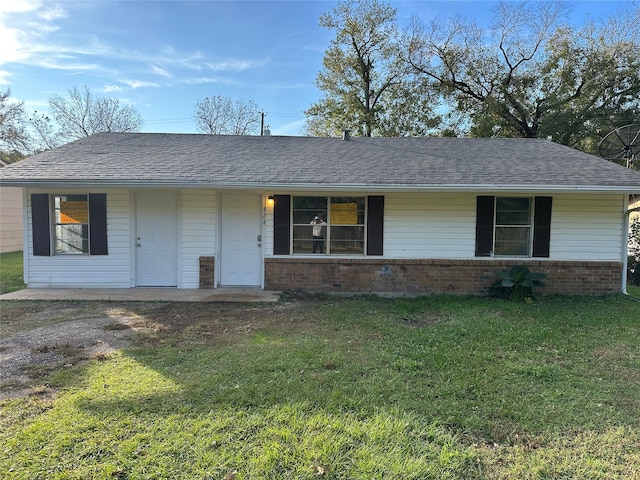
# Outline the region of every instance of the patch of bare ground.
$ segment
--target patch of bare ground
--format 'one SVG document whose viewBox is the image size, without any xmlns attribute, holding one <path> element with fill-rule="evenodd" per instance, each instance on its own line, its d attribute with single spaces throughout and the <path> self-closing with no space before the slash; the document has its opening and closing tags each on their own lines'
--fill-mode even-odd
<svg viewBox="0 0 640 480">
<path fill-rule="evenodd" d="M 295 316 L 282 316 L 292 304 L 274 304 L 268 307 L 245 304 L 170 302 L 73 302 L 20 301 L 16 302 L 3 302 L 0 308 L 0 400 L 25 395 L 39 395 L 52 393 L 52 389 L 41 381 L 44 377 L 61 368 L 66 368 L 91 359 L 102 360 L 114 352 L 129 346 L 135 341 L 152 342 L 175 337 L 197 343 L 218 343 L 228 333 L 247 334 L 262 324 L 285 320 L 295 324 Z"/>
</svg>

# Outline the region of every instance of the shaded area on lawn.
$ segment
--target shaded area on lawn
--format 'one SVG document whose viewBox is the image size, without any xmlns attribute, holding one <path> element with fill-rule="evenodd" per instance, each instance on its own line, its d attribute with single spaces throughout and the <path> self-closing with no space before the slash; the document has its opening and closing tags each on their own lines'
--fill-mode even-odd
<svg viewBox="0 0 640 480">
<path fill-rule="evenodd" d="M 520 478 L 570 477 L 629 478 L 640 470 L 640 455 L 637 450 L 640 428 L 639 304 L 625 298 L 546 298 L 530 306 L 475 298 L 438 297 L 402 299 L 324 297 L 269 305 L 164 304 L 119 306 L 121 315 L 138 316 L 139 338 L 125 351 L 57 372 L 45 380 L 59 391 L 55 399 L 30 398 L 8 404 L 2 422 L 8 441 L 1 464 L 13 466 L 14 472 L 50 474 L 58 467 L 77 476 L 132 478 L 220 478 L 237 468 L 239 478 Z M 110 315 L 119 315 L 111 304 Z"/>
</svg>

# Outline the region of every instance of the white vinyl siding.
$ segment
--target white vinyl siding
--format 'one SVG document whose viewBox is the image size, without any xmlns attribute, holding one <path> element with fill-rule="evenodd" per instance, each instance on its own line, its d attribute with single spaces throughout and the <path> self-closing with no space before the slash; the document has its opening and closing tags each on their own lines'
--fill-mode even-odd
<svg viewBox="0 0 640 480">
<path fill-rule="evenodd" d="M 216 211 L 217 207 L 216 190 L 182 190 L 180 201 L 180 213 L 181 225 L 180 250 L 181 254 L 179 287 L 184 288 L 199 288 L 199 256 L 214 256 L 216 249 Z"/>
<path fill-rule="evenodd" d="M 555 260 L 612 261 L 621 261 L 622 255 L 624 215 L 624 195 L 568 195 L 554 195 L 553 202 L 551 228 L 550 259 Z"/>
<path fill-rule="evenodd" d="M 129 190 L 99 189 L 86 190 L 64 188 L 66 189 L 29 189 L 27 193 L 28 243 L 26 264 L 27 268 L 26 279 L 30 288 L 125 288 L 130 287 L 131 257 L 130 251 L 131 233 Z M 31 209 L 31 197 L 32 193 L 65 194 L 107 193 L 107 237 L 109 254 L 96 256 L 82 255 L 33 256 Z"/>
<path fill-rule="evenodd" d="M 445 193 L 413 194 L 393 194 L 385 195 L 384 234 L 384 256 L 391 258 L 426 258 L 475 259 L 475 227 L 476 193 L 456 194 Z M 606 261 L 620 261 L 622 256 L 624 195 L 586 195 L 554 194 L 553 198 L 549 260 Z M 543 192 L 535 195 L 550 195 Z"/>
<path fill-rule="evenodd" d="M 453 259 L 474 258 L 475 246 L 475 234 L 476 196 L 471 194 L 397 194 L 385 195 L 384 226 L 384 256 L 394 258 L 449 258 Z"/>
<path fill-rule="evenodd" d="M 274 203 L 269 204 L 268 197 L 264 196 L 263 201 L 265 206 L 263 210 L 263 256 L 269 256 L 273 255 L 274 247 Z"/>
</svg>

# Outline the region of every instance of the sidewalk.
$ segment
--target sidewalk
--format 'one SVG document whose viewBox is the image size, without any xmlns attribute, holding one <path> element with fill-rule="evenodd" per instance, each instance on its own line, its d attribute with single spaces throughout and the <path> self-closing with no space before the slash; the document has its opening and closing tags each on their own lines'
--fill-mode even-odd
<svg viewBox="0 0 640 480">
<path fill-rule="evenodd" d="M 193 289 L 159 288 L 88 289 L 25 289 L 0 295 L 0 301 L 9 300 L 88 300 L 111 301 L 153 301 L 176 302 L 278 302 L 281 292 L 264 290 L 257 288 L 243 288 L 225 287 L 214 289 Z"/>
</svg>

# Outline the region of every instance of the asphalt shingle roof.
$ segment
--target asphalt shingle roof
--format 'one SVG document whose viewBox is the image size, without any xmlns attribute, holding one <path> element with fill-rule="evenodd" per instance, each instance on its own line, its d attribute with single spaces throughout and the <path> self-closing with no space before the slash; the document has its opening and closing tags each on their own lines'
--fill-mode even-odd
<svg viewBox="0 0 640 480">
<path fill-rule="evenodd" d="M 100 133 L 34 156 L 0 170 L 0 182 L 9 185 L 63 184 L 213 186 L 251 187 L 276 189 L 286 187 L 396 189 L 452 189 L 490 187 L 507 188 L 512 187 L 593 190 L 640 191 L 640 174 L 600 158 L 541 139 L 459 138 L 352 138 L 347 141 L 337 138 L 131 133 Z"/>
</svg>

